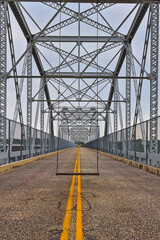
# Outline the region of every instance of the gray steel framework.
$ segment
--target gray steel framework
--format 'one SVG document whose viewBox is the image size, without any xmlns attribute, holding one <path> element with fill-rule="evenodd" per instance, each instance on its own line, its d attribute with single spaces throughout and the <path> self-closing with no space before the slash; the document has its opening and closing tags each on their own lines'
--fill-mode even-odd
<svg viewBox="0 0 160 240">
<path fill-rule="evenodd" d="M 6 103 L 7 99 L 6 84 L 14 79 L 16 103 L 13 119 L 16 122 L 18 114 L 22 129 L 21 133 L 25 148 L 31 151 L 36 141 L 36 131 L 32 134 L 31 129 L 33 125 L 32 121 L 35 117 L 34 126 L 39 126 L 41 131 L 41 149 L 43 149 L 46 143 L 44 139 L 44 130 L 48 125 L 51 135 L 59 131 L 63 139 L 73 141 L 90 141 L 97 138 L 99 130 L 98 124 L 102 127 L 101 120 L 104 124 L 104 136 L 108 135 L 110 122 L 115 133 L 113 139 L 114 153 L 117 154 L 117 131 L 125 125 L 126 131 L 123 136 L 123 148 L 127 157 L 132 148 L 136 133 L 136 128 L 129 129 L 132 122 L 132 108 L 134 109 L 133 124 L 136 125 L 138 121 L 143 121 L 142 104 L 142 88 L 146 81 L 150 82 L 150 124 L 150 152 L 156 154 L 158 150 L 158 96 L 159 18 L 159 1 L 144 0 L 123 0 L 119 1 L 113 0 L 88 1 L 82 6 L 80 1 L 64 1 L 44 2 L 34 1 L 44 9 L 44 15 L 48 10 L 50 14 L 42 26 L 24 2 L 32 1 L 8 1 L 0 2 L 0 81 L 0 152 L 6 152 Z M 117 7 L 116 3 L 131 3 L 127 14 L 122 15 L 122 20 L 114 25 L 107 17 L 107 11 L 111 13 Z M 16 58 L 16 45 L 11 17 L 17 22 L 25 40 L 26 49 Z M 142 30 L 144 36 L 140 61 L 135 49 L 135 38 L 139 30 Z M 26 114 L 27 132 L 23 126 L 24 121 L 23 100 L 23 84 L 26 80 L 27 86 L 27 95 Z M 10 133 L 10 145 L 11 150 L 16 133 L 14 121 Z M 144 149 L 146 150 L 146 130 L 142 123 L 140 132 L 142 136 Z M 11 67 L 7 68 L 7 42 L 8 41 L 10 47 Z M 39 82 L 39 88 L 34 87 L 35 81 Z M 77 8 L 73 8 L 68 2 L 73 2 Z M 33 110 L 33 104 L 37 104 L 36 111 Z M 132 80 L 134 84 L 134 90 L 132 90 Z M 134 94 L 134 102 L 130 101 Z M 23 60 L 23 67 L 19 67 Z M 49 118 L 44 118 L 47 113 Z M 48 124 L 45 119 L 50 119 Z"/>
<path fill-rule="evenodd" d="M 159 3 L 159 0 L 97 0 L 99 1 L 95 0 L 77 0 L 79 1 L 74 0 L 71 0 L 67 2 L 76 2 L 76 3 L 78 2 L 91 3 L 89 2 L 94 3 L 98 3 L 96 2 L 103 3 L 142 3 L 140 4 L 147 3 Z M 33 0 L 21 0 L 21 2 L 30 2 Z M 8 2 L 12 2 L 12 0 L 7 0 Z M 34 0 L 35 2 L 39 2 L 39 0 Z M 54 0 L 54 2 L 59 2 L 58 0 Z M 42 1 L 45 2 L 49 2 L 46 0 Z M 16 3 L 16 1 L 18 2 L 19 0 L 15 0 Z"/>
<path fill-rule="evenodd" d="M 157 153 L 157 147 L 158 141 L 157 143 L 158 130 L 157 132 L 158 126 L 157 120 L 158 112 L 158 69 L 159 63 L 158 59 L 159 41 L 159 8 L 158 4 L 152 4 L 151 7 L 151 62 L 151 78 L 150 85 L 151 83 L 150 90 L 150 115 L 151 121 L 150 130 L 151 142 L 151 146 L 150 151 L 154 153 Z"/>
<path fill-rule="evenodd" d="M 31 147 L 31 134 L 32 118 L 32 76 L 31 78 L 32 74 L 32 49 L 29 49 L 29 51 L 27 57 L 27 76 L 30 78 L 27 78 L 27 136 L 28 144 L 27 148 L 30 149 Z"/>
<path fill-rule="evenodd" d="M 0 2 L 0 151 L 5 152 L 6 150 L 6 107 L 6 95 L 7 87 L 6 79 L 7 61 L 7 41 L 6 43 L 7 38 L 6 17 L 7 3 L 5 2 Z"/>
<path fill-rule="evenodd" d="M 135 17 L 128 32 L 127 37 L 127 38 L 130 42 L 130 44 L 131 44 L 134 37 L 145 15 L 149 7 L 149 5 L 147 4 L 141 4 L 139 8 Z M 125 59 L 126 53 L 126 46 L 123 46 L 123 48 L 121 52 L 115 68 L 115 75 L 118 76 L 122 67 L 123 63 Z M 113 84 L 110 90 L 108 100 L 109 100 L 108 109 L 110 106 L 112 101 L 114 90 Z M 108 123 L 106 120 L 105 129 L 105 134 L 107 134 L 108 130 L 107 131 Z M 106 116 L 106 119 L 108 119 L 108 116 Z"/>
<path fill-rule="evenodd" d="M 43 142 L 44 136 L 44 89 L 43 86 L 40 92 L 40 123 L 41 137 L 41 149 L 45 148 L 44 147 L 44 140 Z M 42 81 L 41 86 L 45 85 L 44 84 L 44 79 L 41 79 L 41 83 Z"/>
<path fill-rule="evenodd" d="M 131 120 L 131 82 L 129 78 L 130 76 L 131 78 L 131 60 L 130 51 L 131 47 L 130 49 L 130 44 L 127 44 L 128 49 L 126 51 L 126 75 L 127 79 L 126 80 L 126 155 L 128 158 L 128 151 L 130 147 L 129 145 L 130 137 L 130 132 L 128 130 L 129 126 L 130 128 Z"/>
<path fill-rule="evenodd" d="M 17 73 L 17 67 L 13 68 L 14 83 L 15 87 L 16 97 L 16 101 L 17 101 L 15 110 L 13 118 L 14 121 L 17 121 L 18 113 L 19 115 L 19 119 L 21 124 L 23 124 L 23 115 L 22 111 L 21 100 L 22 84 L 23 80 L 21 80 L 21 83 L 19 87 Z M 7 5 L 6 14 L 7 20 L 8 38 L 9 42 L 11 59 L 12 63 L 12 67 L 15 65 L 16 61 L 15 53 L 13 36 L 10 17 L 8 6 Z M 11 127 L 10 144 L 10 148 L 12 149 L 13 140 L 15 132 L 15 122 L 13 122 Z M 23 68 L 22 70 L 22 74 L 26 73 L 25 72 L 26 64 L 27 60 L 26 62 L 27 56 L 24 60 Z M 22 130 L 22 138 L 25 139 L 25 131 L 23 127 Z"/>
</svg>

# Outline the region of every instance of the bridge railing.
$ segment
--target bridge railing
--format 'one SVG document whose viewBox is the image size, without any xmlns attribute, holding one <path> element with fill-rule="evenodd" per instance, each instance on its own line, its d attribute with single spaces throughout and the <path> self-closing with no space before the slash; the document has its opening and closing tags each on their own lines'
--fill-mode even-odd
<svg viewBox="0 0 160 240">
<path fill-rule="evenodd" d="M 106 136 L 94 140 L 85 144 L 85 146 L 90 148 L 97 149 L 104 152 L 122 157 L 127 158 L 131 160 L 137 161 L 148 165 L 160 168 L 160 116 L 156 118 L 158 127 L 158 132 L 155 133 L 155 138 L 151 139 L 150 129 L 150 125 L 152 120 L 150 120 L 137 124 L 128 128 L 123 129 L 116 132 L 111 133 Z M 127 135 L 128 132 L 130 137 L 128 141 L 126 137 Z M 154 147 L 153 149 L 153 145 L 154 143 Z"/>
<path fill-rule="evenodd" d="M 4 142 L 1 142 L 0 162 L 0 166 L 1 165 L 21 160 L 39 155 L 40 155 L 52 152 L 63 149 L 68 148 L 73 146 L 73 143 L 70 142 L 52 135 L 46 132 L 41 131 L 41 130 L 26 126 L 26 125 L 13 121 L 9 119 L 6 119 L 6 137 Z"/>
</svg>

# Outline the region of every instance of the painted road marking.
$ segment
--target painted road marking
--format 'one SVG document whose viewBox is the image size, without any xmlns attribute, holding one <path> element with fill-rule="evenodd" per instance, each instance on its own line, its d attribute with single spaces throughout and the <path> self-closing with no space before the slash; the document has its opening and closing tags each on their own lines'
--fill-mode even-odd
<svg viewBox="0 0 160 240">
<path fill-rule="evenodd" d="M 70 223 L 72 211 L 73 203 L 73 197 L 74 193 L 75 181 L 76 177 L 75 174 L 72 178 L 72 181 L 69 195 L 66 209 L 66 212 L 63 225 L 63 229 L 60 240 L 68 240 L 69 236 L 70 227 Z M 78 160 L 79 152 L 79 148 L 78 151 L 75 165 L 74 172 L 75 173 L 76 173 Z"/>
<path fill-rule="evenodd" d="M 70 226 L 71 218 L 72 214 L 73 200 L 75 185 L 76 176 L 74 175 L 72 179 L 72 181 L 69 195 L 67 205 L 66 212 L 63 225 L 63 229 L 60 240 L 68 240 L 69 238 L 70 230 Z M 82 214 L 82 207 L 81 188 L 81 177 L 82 176 L 78 175 L 78 179 L 77 198 L 77 202 L 76 221 L 76 240 L 83 240 L 83 233 Z M 80 167 L 80 149 L 78 149 L 75 166 L 74 171 L 75 174 L 77 170 L 77 165 L 78 167 L 78 173 L 80 173 L 81 172 Z"/>
<path fill-rule="evenodd" d="M 77 207 L 76 222 L 76 240 L 83 240 L 83 230 L 82 215 L 82 205 L 81 190 L 81 175 L 78 175 L 78 183 L 77 198 Z M 79 154 L 78 169 L 78 173 L 80 173 L 80 152 L 79 150 Z"/>
</svg>

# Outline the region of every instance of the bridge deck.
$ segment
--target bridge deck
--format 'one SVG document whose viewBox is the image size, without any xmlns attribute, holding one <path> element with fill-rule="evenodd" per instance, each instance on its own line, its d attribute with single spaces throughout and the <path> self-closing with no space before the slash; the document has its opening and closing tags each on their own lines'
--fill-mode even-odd
<svg viewBox="0 0 160 240">
<path fill-rule="evenodd" d="M 160 178 L 157 176 L 125 164 L 121 162 L 115 161 L 99 153 L 99 160 L 100 176 L 80 176 L 81 181 L 82 201 L 83 239 L 104 240 L 109 240 L 113 239 L 120 240 L 130 239 L 147 240 L 156 240 L 160 239 Z M 77 185 L 79 181 L 78 176 L 75 176 L 75 182 L 72 207 L 66 211 L 67 202 L 72 198 L 68 199 L 73 176 L 56 176 L 56 155 L 52 156 L 15 169 L 0 175 L 0 239 L 7 240 L 19 240 L 24 239 L 32 240 L 36 239 L 49 240 L 55 240 L 61 238 L 65 215 L 71 211 L 70 228 L 70 237 L 67 239 L 75 239 L 76 217 L 80 209 L 77 210 L 78 196 L 76 192 L 79 188 Z M 81 172 L 93 172 L 96 168 L 96 153 L 86 148 L 81 148 L 80 152 Z M 59 170 L 67 172 L 74 169 L 78 149 L 74 148 L 59 154 Z"/>
</svg>

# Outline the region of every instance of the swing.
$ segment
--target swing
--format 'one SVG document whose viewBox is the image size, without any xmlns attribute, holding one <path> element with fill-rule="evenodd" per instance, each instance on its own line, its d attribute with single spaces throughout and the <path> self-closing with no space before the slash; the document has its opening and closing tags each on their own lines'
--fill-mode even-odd
<svg viewBox="0 0 160 240">
<path fill-rule="evenodd" d="M 94 172 L 63 172 L 59 171 L 59 152 L 60 148 L 59 143 L 60 139 L 60 135 L 59 114 L 58 117 L 58 126 L 59 132 L 58 130 L 57 147 L 57 153 L 56 170 L 56 174 L 57 176 L 62 175 L 79 175 L 94 176 L 99 176 L 99 154 L 98 139 L 99 135 L 98 118 L 98 80 L 98 67 L 97 70 L 97 77 L 96 81 L 97 89 L 97 109 L 97 117 L 96 121 L 97 125 L 97 133 L 96 150 L 96 171 Z M 79 15 L 78 13 L 79 18 L 78 23 L 78 34 L 80 37 L 80 3 L 78 3 L 78 9 Z M 60 82 L 59 80 L 58 89 L 58 113 L 60 110 Z M 80 43 L 79 41 L 78 48 L 78 58 L 79 60 L 80 58 Z M 78 87 L 78 94 L 80 98 L 80 80 L 79 78 Z M 97 27 L 97 52 L 98 50 L 98 25 Z M 80 73 L 80 61 L 78 60 L 78 70 Z M 61 28 L 59 31 L 59 38 L 61 39 Z M 61 41 L 59 43 L 59 49 L 61 49 Z M 97 12 L 97 24 L 98 22 L 98 10 Z M 59 54 L 59 56 L 59 66 L 61 58 Z M 61 11 L 60 13 L 60 23 L 61 21 Z M 97 66 L 98 64 L 98 54 L 97 56 Z M 79 109 L 80 107 L 80 100 L 79 102 Z M 59 69 L 59 74 L 60 72 L 60 67 Z M 61 5 L 61 2 L 60 3 Z M 68 133 L 69 135 L 69 132 Z"/>
</svg>

